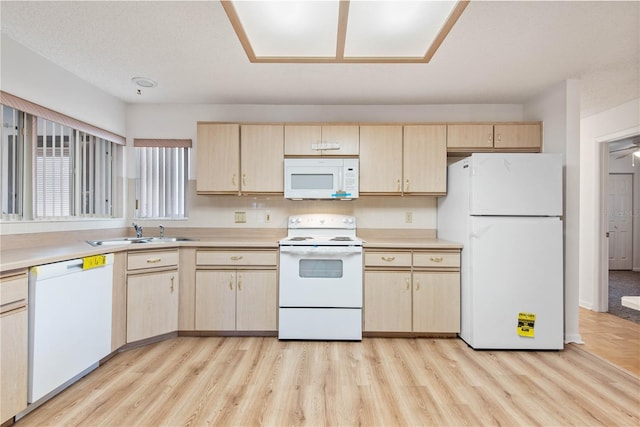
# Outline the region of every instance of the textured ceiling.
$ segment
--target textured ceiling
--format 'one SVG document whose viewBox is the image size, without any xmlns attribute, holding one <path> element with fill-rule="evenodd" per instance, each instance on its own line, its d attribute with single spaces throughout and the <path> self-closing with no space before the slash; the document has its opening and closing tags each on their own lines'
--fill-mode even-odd
<svg viewBox="0 0 640 427">
<path fill-rule="evenodd" d="M 316 104 L 428 104 L 451 103 L 522 103 L 560 81 L 570 78 L 581 79 L 581 115 L 585 117 L 640 97 L 640 2 L 504 2 L 472 1 L 429 64 L 253 64 L 249 62 L 219 2 L 215 1 L 74 1 L 4 1 L 0 3 L 2 33 L 103 90 L 129 103 Z M 139 96 L 131 80 L 136 75 L 157 80 L 158 87 L 144 90 Z"/>
</svg>

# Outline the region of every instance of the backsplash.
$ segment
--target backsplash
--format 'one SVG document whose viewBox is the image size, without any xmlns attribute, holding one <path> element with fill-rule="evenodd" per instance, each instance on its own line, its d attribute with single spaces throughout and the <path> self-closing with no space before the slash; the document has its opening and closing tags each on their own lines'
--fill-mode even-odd
<svg viewBox="0 0 640 427">
<path fill-rule="evenodd" d="M 295 201 L 285 199 L 281 196 L 240 196 L 198 195 L 195 191 L 195 181 L 189 181 L 189 194 L 188 221 L 172 221 L 171 227 L 265 228 L 286 228 L 289 215 L 312 213 L 331 213 L 357 216 L 358 228 L 423 229 L 435 229 L 437 225 L 437 198 L 428 196 L 412 196 L 408 197 L 390 196 L 366 196 L 350 201 L 328 200 L 309 200 Z M 129 206 L 133 206 L 134 198 L 135 180 L 129 180 Z M 245 212 L 246 223 L 235 223 L 235 212 Z M 156 225 L 161 220 L 139 220 L 140 224 Z"/>
</svg>

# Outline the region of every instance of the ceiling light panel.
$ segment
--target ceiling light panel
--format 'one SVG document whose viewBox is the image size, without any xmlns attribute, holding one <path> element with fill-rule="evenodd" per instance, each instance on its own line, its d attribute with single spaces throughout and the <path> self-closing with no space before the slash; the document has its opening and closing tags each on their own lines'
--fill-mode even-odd
<svg viewBox="0 0 640 427">
<path fill-rule="evenodd" d="M 349 57 L 393 57 L 422 58 L 440 32 L 443 26 L 457 5 L 457 1 L 350 1 L 344 56 Z"/>
<path fill-rule="evenodd" d="M 233 6 L 250 44 L 256 57 L 334 57 L 336 53 L 339 1 L 234 1 Z"/>
</svg>

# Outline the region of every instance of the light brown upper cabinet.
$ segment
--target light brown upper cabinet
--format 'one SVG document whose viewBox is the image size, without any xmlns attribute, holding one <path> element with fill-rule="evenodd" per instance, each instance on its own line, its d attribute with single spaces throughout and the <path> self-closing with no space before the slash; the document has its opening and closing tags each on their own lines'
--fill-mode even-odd
<svg viewBox="0 0 640 427">
<path fill-rule="evenodd" d="M 446 144 L 446 125 L 408 125 L 404 127 L 403 142 L 403 194 L 418 194 L 441 195 L 446 194 L 447 149 Z"/>
<path fill-rule="evenodd" d="M 494 127 L 494 148 L 497 150 L 507 150 L 516 149 L 540 151 L 542 145 L 541 128 L 541 124 L 496 124 Z"/>
<path fill-rule="evenodd" d="M 283 169 L 283 151 L 284 125 L 241 125 L 240 158 L 241 162 L 240 171 L 241 175 L 240 184 L 240 192 L 245 193 L 283 193 L 284 184 Z"/>
<path fill-rule="evenodd" d="M 465 153 L 470 152 L 489 152 L 493 151 L 506 152 L 514 151 L 531 152 L 540 152 L 542 147 L 541 128 L 541 122 L 533 123 L 515 123 L 493 124 L 488 123 L 466 124 L 447 124 L 447 151 L 452 153 L 459 152 Z"/>
<path fill-rule="evenodd" d="M 199 123 L 197 129 L 197 180 L 196 187 L 198 193 L 237 193 L 239 189 L 239 179 L 240 155 L 239 145 L 240 139 L 240 124 L 213 124 Z"/>
<path fill-rule="evenodd" d="M 250 125 L 207 123 L 198 123 L 197 158 L 197 192 L 202 194 L 283 193 L 283 150 L 284 126 L 279 124 L 254 124 Z"/>
<path fill-rule="evenodd" d="M 342 125 L 338 124 L 316 125 L 307 125 L 287 124 L 284 128 L 285 137 L 284 138 L 284 155 L 289 156 L 357 156 L 359 153 L 359 126 L 355 125 Z"/>
<path fill-rule="evenodd" d="M 366 193 L 373 194 L 379 193 L 399 195 L 402 191 L 402 164 L 403 160 L 402 147 L 402 125 L 362 125 L 360 129 L 360 153 L 359 160 L 360 174 L 359 191 L 361 195 Z"/>
<path fill-rule="evenodd" d="M 446 125 L 367 125 L 360 127 L 360 193 L 364 194 L 415 195 L 421 194 L 438 195 L 446 193 L 446 165 L 447 161 L 446 138 Z"/>
</svg>

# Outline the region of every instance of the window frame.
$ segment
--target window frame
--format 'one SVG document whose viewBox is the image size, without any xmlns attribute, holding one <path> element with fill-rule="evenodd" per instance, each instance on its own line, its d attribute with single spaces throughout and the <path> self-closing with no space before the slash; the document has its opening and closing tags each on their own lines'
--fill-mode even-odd
<svg viewBox="0 0 640 427">
<path fill-rule="evenodd" d="M 14 162 L 21 182 L 18 199 L 21 206 L 20 212 L 5 213 L 5 208 L 9 208 L 7 184 L 3 183 L 0 193 L 2 200 L 2 211 L 0 211 L 0 222 L 13 223 L 28 221 L 75 221 L 89 219 L 93 220 L 98 219 L 110 220 L 122 217 L 122 212 L 115 212 L 119 205 L 117 199 L 123 195 L 124 187 L 118 185 L 118 166 L 126 141 L 125 137 L 109 132 L 2 91 L 0 91 L 0 103 L 3 108 L 11 108 L 20 118 L 20 124 L 14 132 L 20 136 L 22 156 Z M 63 163 L 68 162 L 70 200 L 65 214 L 43 215 L 37 208 L 40 195 L 37 187 L 38 161 L 43 158 L 40 153 L 46 151 L 46 140 L 49 135 L 54 142 L 58 137 L 62 140 L 68 137 L 65 132 L 68 132 L 69 147 L 60 148 L 61 145 L 54 144 Z M 4 178 L 8 160 L 6 156 L 9 149 L 5 147 L 5 138 L 3 134 L 0 169 Z M 49 123 L 56 131 L 39 135 L 38 122 L 42 120 L 46 127 Z M 42 144 L 37 143 L 43 137 Z"/>
</svg>

